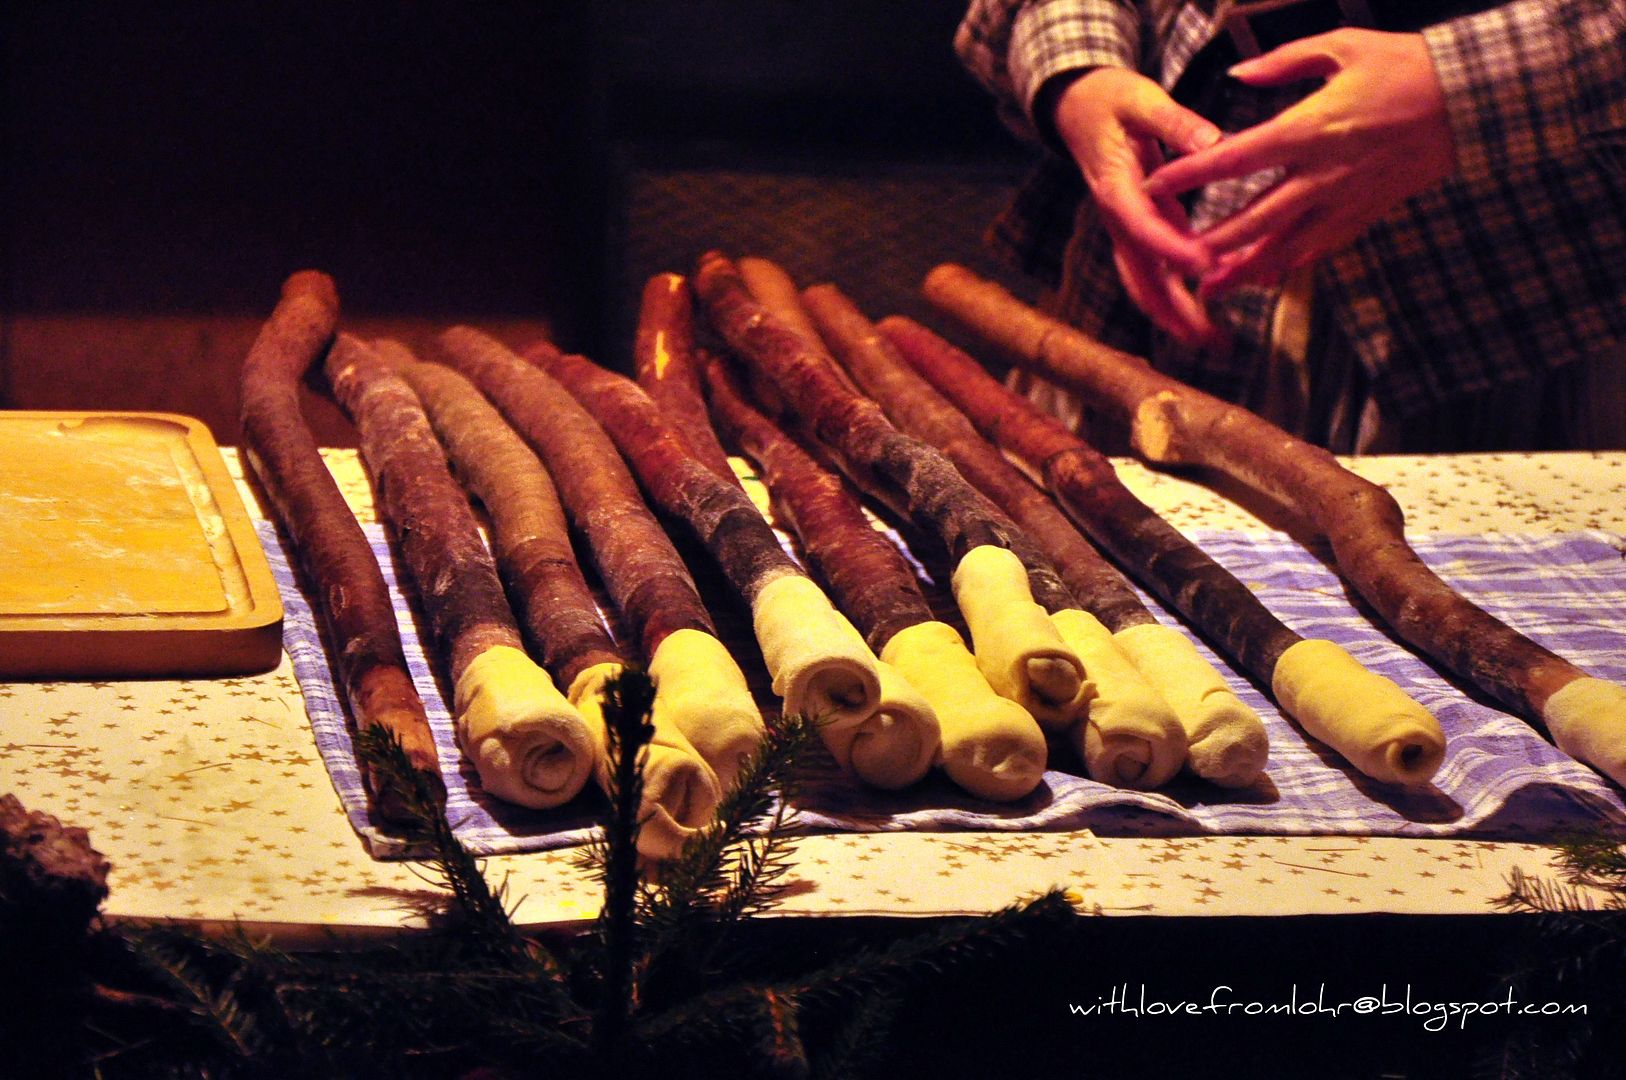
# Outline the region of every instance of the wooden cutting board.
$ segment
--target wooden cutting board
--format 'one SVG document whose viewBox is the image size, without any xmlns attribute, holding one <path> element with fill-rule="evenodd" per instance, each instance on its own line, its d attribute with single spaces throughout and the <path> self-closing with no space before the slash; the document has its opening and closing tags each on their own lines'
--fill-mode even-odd
<svg viewBox="0 0 1626 1080">
<path fill-rule="evenodd" d="M 194 418 L 164 413 L 0 411 L 0 678 L 33 679 L 163 676 L 220 676 L 269 670 L 280 660 L 282 604 L 255 531 L 208 428 Z"/>
</svg>

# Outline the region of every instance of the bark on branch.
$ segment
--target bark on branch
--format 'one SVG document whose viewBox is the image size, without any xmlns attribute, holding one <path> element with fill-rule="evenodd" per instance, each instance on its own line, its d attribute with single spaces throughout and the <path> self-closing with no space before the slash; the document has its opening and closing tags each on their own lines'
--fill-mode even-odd
<svg viewBox="0 0 1626 1080">
<path fill-rule="evenodd" d="M 368 541 L 330 474 L 301 411 L 298 389 L 305 372 L 321 360 L 334 336 L 338 316 L 338 296 L 330 278 L 313 270 L 292 275 L 283 286 L 281 299 L 251 347 L 241 373 L 241 415 L 246 456 L 314 594 L 314 604 L 329 633 L 338 678 L 358 727 L 381 726 L 395 737 L 413 766 L 441 786 L 438 761 L 423 705 L 406 666 L 390 596 Z M 399 821 L 405 817 L 399 798 L 368 770 L 363 776 L 378 813 L 385 819 Z"/>
<path fill-rule="evenodd" d="M 959 266 L 943 265 L 926 277 L 925 293 L 932 302 L 1025 367 L 1089 395 L 1093 405 L 1112 411 L 1130 424 L 1135 449 L 1152 463 L 1209 466 L 1297 510 L 1328 538 L 1341 573 L 1402 638 L 1519 715 L 1546 727 L 1560 747 L 1619 782 L 1626 782 L 1626 687 L 1600 680 L 1509 627 L 1459 594 L 1422 561 L 1405 539 L 1403 512 L 1388 491 L 1344 469 L 1330 453 L 1299 440 L 1254 414 L 1156 372 L 1145 361 L 1110 348 L 1016 300 L 1007 291 Z"/>
</svg>

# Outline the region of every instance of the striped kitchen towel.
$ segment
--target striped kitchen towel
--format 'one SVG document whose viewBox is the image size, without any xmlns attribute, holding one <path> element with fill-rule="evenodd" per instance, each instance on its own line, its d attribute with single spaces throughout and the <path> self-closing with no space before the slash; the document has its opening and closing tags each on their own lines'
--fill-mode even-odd
<svg viewBox="0 0 1626 1080">
<path fill-rule="evenodd" d="M 1448 737 L 1448 754 L 1431 787 L 1415 791 L 1388 788 L 1363 778 L 1281 716 L 1256 685 L 1221 663 L 1238 692 L 1264 716 L 1272 741 L 1270 767 L 1255 787 L 1235 792 L 1184 779 L 1156 792 L 1129 792 L 1087 780 L 1080 765 L 1059 752 L 1039 789 L 1021 802 L 996 805 L 971 798 L 937 777 L 895 794 L 856 787 L 829 763 L 815 763 L 796 796 L 797 821 L 805 828 L 850 831 L 1091 829 L 1116 836 L 1215 833 L 1381 835 L 1539 839 L 1590 826 L 1626 830 L 1626 806 L 1620 789 L 1557 750 L 1530 726 L 1482 699 L 1395 640 L 1332 571 L 1330 553 L 1281 536 L 1193 530 L 1190 538 L 1257 592 L 1264 604 L 1298 633 L 1337 641 L 1370 668 L 1393 679 L 1437 715 Z M 1442 577 L 1493 614 L 1599 677 L 1626 682 L 1626 540 L 1610 533 L 1415 537 L 1417 551 Z M 395 598 L 407 658 L 430 713 L 447 782 L 450 818 L 467 847 L 481 855 L 579 844 L 591 836 L 602 798 L 592 789 L 571 804 L 551 811 L 530 811 L 487 797 L 455 747 L 443 688 L 432 672 L 382 527 L 365 526 Z M 262 523 L 262 536 L 286 604 L 285 640 L 309 713 L 315 738 L 352 824 L 375 856 L 388 857 L 410 853 L 369 815 L 344 713 L 315 621 L 273 527 Z M 1180 623 L 1154 603 L 1152 609 L 1173 626 Z"/>
</svg>

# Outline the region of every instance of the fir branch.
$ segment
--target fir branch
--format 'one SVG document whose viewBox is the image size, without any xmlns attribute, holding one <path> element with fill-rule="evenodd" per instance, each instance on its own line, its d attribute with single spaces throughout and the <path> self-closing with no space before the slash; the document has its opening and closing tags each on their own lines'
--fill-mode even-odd
<svg viewBox="0 0 1626 1080">
<path fill-rule="evenodd" d="M 460 843 L 445 813 L 444 801 L 433 779 L 414 766 L 395 733 L 379 725 L 358 730 L 355 747 L 361 765 L 394 791 L 399 802 L 400 831 L 407 841 L 426 845 L 430 853 L 427 859 L 432 876 L 450 893 L 450 902 L 437 921 L 444 931 L 461 933 L 469 943 L 519 970 L 538 964 L 550 975 L 558 976 L 558 962 L 526 941 L 514 925 L 501 888 L 493 890 L 485 878 L 480 862 Z"/>
<path fill-rule="evenodd" d="M 420 969 L 378 972 L 335 969 L 331 974 L 286 982 L 277 988 L 283 1008 L 295 1021 L 305 1052 L 337 1061 L 352 1060 L 361 1063 L 424 1061 L 434 1057 L 463 1060 L 491 1055 L 517 1055 L 514 1045 L 522 1042 L 527 1052 L 550 1054 L 546 1060 L 572 1060 L 586 1057 L 586 1014 L 572 1006 L 561 1012 L 559 999 L 546 983 L 518 972 L 492 971 L 489 966 L 461 968 L 432 964 Z M 487 958 L 472 958 L 476 964 L 490 965 Z"/>
<path fill-rule="evenodd" d="M 1564 912 L 1626 912 L 1626 848 L 1617 837 L 1604 834 L 1572 834 L 1562 839 L 1557 856 L 1561 880 L 1537 878 L 1516 867 L 1508 875 L 1509 892 L 1493 901 L 1503 911 L 1552 915 Z M 1600 900 L 1583 890 L 1595 890 L 1609 894 Z"/>
<path fill-rule="evenodd" d="M 957 920 L 926 933 L 892 943 L 881 949 L 862 949 L 810 973 L 763 985 L 731 985 L 692 997 L 678 1005 L 642 1019 L 635 1032 L 648 1046 L 673 1051 L 723 1042 L 737 1035 L 741 1025 L 750 1023 L 765 989 L 798 1004 L 803 1020 L 814 1014 L 839 1014 L 843 1008 L 870 1008 L 878 1001 L 894 1000 L 904 989 L 953 966 L 1018 947 L 1044 931 L 1071 924 L 1076 914 L 1059 889 L 1031 900 L 973 920 Z"/>
<path fill-rule="evenodd" d="M 798 1003 L 795 998 L 782 995 L 769 986 L 760 990 L 756 1012 L 758 1035 L 753 1048 L 767 1075 L 776 1078 L 801 1080 L 809 1075 L 810 1069 L 806 1048 L 801 1035 Z"/>
<path fill-rule="evenodd" d="M 1567 836 L 1561 843 L 1560 860 L 1566 879 L 1579 886 L 1603 889 L 1614 894 L 1605 906 L 1614 908 L 1626 905 L 1626 846 L 1622 845 L 1618 837 L 1601 834 L 1583 834 Z"/>
<path fill-rule="evenodd" d="M 846 1080 L 864 1073 L 880 1056 L 886 1045 L 886 1037 L 902 1003 L 898 996 L 889 996 L 869 1000 L 860 1008 L 853 1009 L 836 1027 L 815 1064 L 809 1080 Z"/>
<path fill-rule="evenodd" d="M 639 915 L 647 943 L 640 971 L 640 987 L 655 981 L 670 954 L 690 962 L 680 965 L 687 971 L 709 974 L 710 965 L 732 929 L 745 917 L 768 909 L 782 897 L 792 841 L 788 828 L 795 767 L 817 738 L 817 724 L 796 716 L 776 722 L 718 807 L 716 820 L 688 841 L 678 859 L 662 869 L 659 883 L 642 889 Z M 748 830 L 772 811 L 764 830 L 753 839 Z M 773 799 L 776 788 L 781 793 L 777 805 Z"/>
<path fill-rule="evenodd" d="M 1542 914 L 1580 910 L 1592 904 L 1590 898 L 1583 896 L 1574 885 L 1528 874 L 1521 868 L 1515 867 L 1508 876 L 1508 893 L 1493 899 L 1494 906 L 1509 913 Z"/>
<path fill-rule="evenodd" d="M 610 813 L 604 829 L 603 871 L 604 901 L 596 930 L 601 946 L 602 993 L 593 1029 L 594 1043 L 602 1053 L 616 1048 L 636 1004 L 635 964 L 638 939 L 637 911 L 640 898 L 637 844 L 640 825 L 645 748 L 655 733 L 650 719 L 654 699 L 655 685 L 646 672 L 626 669 L 605 683 L 603 697 L 608 744 Z"/>
<path fill-rule="evenodd" d="M 784 988 L 811 1004 L 831 1008 L 872 995 L 883 995 L 925 977 L 940 975 L 950 967 L 1018 948 L 1043 932 L 1073 925 L 1077 916 L 1061 889 L 1054 889 L 1036 898 L 970 921 L 956 920 L 913 938 L 899 941 L 877 950 L 865 950 L 833 963 Z"/>
<path fill-rule="evenodd" d="M 738 817 L 741 836 L 732 846 L 738 853 L 734 871 L 715 903 L 718 921 L 728 927 L 776 905 L 788 886 L 785 877 L 792 865 L 789 858 L 794 842 L 790 827 L 796 788 L 795 767 L 817 738 L 818 724 L 795 717 L 780 723 L 752 766 L 760 770 L 764 796 L 777 789 L 779 798 L 772 802 L 771 815 L 757 836 L 743 836 L 745 827 L 762 817 L 770 798 L 748 793 L 743 782 L 735 789 L 743 795 L 740 811 L 725 806 L 719 816 L 732 821 L 737 813 L 750 815 Z"/>
<path fill-rule="evenodd" d="M 145 975 L 155 978 L 173 1002 L 184 1008 L 194 1029 L 203 1034 L 226 1060 L 241 1066 L 255 1060 L 264 1048 L 255 1013 L 244 1008 L 236 993 L 245 973 L 243 967 L 231 966 L 219 987 L 214 986 L 203 962 L 207 951 L 191 938 L 160 930 L 130 930 L 122 932 L 130 956 Z"/>
<path fill-rule="evenodd" d="M 1626 976 L 1626 854 L 1617 838 L 1602 833 L 1565 837 L 1558 855 L 1560 880 L 1536 877 L 1516 868 L 1508 877 L 1509 892 L 1495 902 L 1504 911 L 1535 915 L 1533 933 L 1519 954 L 1506 984 L 1523 1000 L 1566 1000 L 1589 1003 L 1587 1015 L 1515 1025 L 1496 1057 L 1483 1063 L 1501 1077 L 1614 1076 L 1626 1047 L 1619 987 Z"/>
</svg>

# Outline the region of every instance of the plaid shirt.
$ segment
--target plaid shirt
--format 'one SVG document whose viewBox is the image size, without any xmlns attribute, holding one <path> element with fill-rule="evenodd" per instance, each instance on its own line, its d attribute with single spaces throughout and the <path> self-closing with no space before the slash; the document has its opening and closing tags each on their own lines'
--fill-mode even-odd
<svg viewBox="0 0 1626 1080">
<path fill-rule="evenodd" d="M 1315 302 L 1355 354 L 1370 392 L 1390 415 L 1402 417 L 1614 349 L 1626 338 L 1626 0 L 1520 0 L 1436 25 L 1423 32 L 1445 94 L 1459 166 L 1453 179 L 1404 203 L 1316 268 Z M 1026 270 L 1058 285 L 1064 246 L 1072 236 L 1066 316 L 1087 330 L 1211 392 L 1238 401 L 1256 397 L 1274 297 L 1268 289 L 1242 288 L 1223 299 L 1221 315 L 1237 332 L 1229 355 L 1195 355 L 1154 330 L 1123 295 L 1107 240 L 1072 163 L 1046 145 L 1043 161 L 993 231 L 997 242 Z M 1022 136 L 1041 142 L 1030 109 L 1045 80 L 1068 70 L 1106 65 L 1139 69 L 1169 87 L 1214 29 L 1198 4 L 1183 4 L 1172 20 L 1157 18 L 1165 4 L 1085 0 L 973 0 L 954 42 L 963 63 L 995 96 L 1002 118 Z M 1190 206 L 1197 227 L 1234 212 L 1274 178 L 1268 175 L 1211 185 Z M 1237 131 L 1277 112 L 1292 100 L 1282 92 L 1240 90 L 1215 121 Z"/>
</svg>

